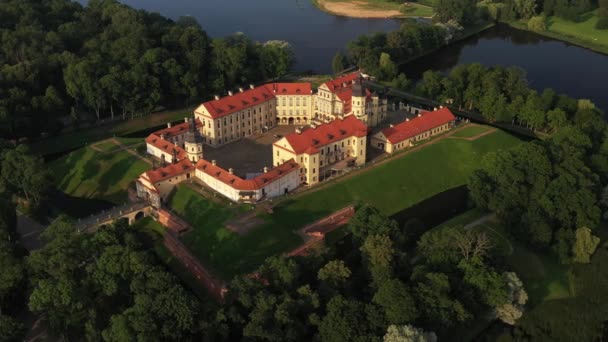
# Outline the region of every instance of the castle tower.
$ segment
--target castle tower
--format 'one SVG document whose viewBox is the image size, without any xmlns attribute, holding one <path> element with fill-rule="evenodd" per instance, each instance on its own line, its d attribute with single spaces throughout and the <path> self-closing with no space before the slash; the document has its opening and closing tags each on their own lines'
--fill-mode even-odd
<svg viewBox="0 0 608 342">
<path fill-rule="evenodd" d="M 189 160 L 195 163 L 199 160 L 203 158 L 203 147 L 202 138 L 199 133 L 196 129 L 195 116 L 189 119 L 189 131 L 185 134 L 184 143 L 184 148 L 186 151 Z"/>
<path fill-rule="evenodd" d="M 361 76 L 352 81 L 354 82 L 352 89 L 352 95 L 351 102 L 352 114 L 362 121 L 367 124 L 368 118 L 366 112 L 366 92 L 364 87 L 362 83 L 362 79 Z"/>
</svg>

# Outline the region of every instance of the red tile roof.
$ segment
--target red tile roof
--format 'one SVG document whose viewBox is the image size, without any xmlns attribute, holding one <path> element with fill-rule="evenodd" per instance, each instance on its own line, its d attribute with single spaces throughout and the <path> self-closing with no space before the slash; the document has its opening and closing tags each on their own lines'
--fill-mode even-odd
<svg viewBox="0 0 608 342">
<path fill-rule="evenodd" d="M 184 122 L 173 126 L 169 128 L 165 128 L 160 130 L 153 133 L 154 134 L 160 137 L 162 133 L 163 134 L 165 135 L 165 139 L 169 138 L 169 137 L 187 132 L 189 128 L 189 124 L 188 122 Z M 199 128 L 203 125 L 199 119 L 195 119 L 195 124 L 197 128 Z"/>
<path fill-rule="evenodd" d="M 172 163 L 163 167 L 145 172 L 145 174 L 151 183 L 156 183 L 160 181 L 180 175 L 184 173 L 193 171 L 194 167 L 191 162 L 187 159 L 183 159 L 174 164 Z"/>
<path fill-rule="evenodd" d="M 252 89 L 249 89 L 243 92 L 238 92 L 228 96 L 223 97 L 217 100 L 208 101 L 202 104 L 210 114 L 212 118 L 217 118 L 225 116 L 232 113 L 237 112 L 250 107 L 258 105 L 274 98 L 274 95 L 270 88 L 263 86 Z"/>
<path fill-rule="evenodd" d="M 329 123 L 323 124 L 313 129 L 311 128 L 304 131 L 301 134 L 295 133 L 290 134 L 285 137 L 293 149 L 296 154 L 306 153 L 309 154 L 314 154 L 319 152 L 318 148 L 331 143 L 353 136 L 362 137 L 367 135 L 367 126 L 353 115 L 350 115 L 343 119 L 336 119 Z"/>
<path fill-rule="evenodd" d="M 171 141 L 161 139 L 156 133 L 152 133 L 145 139 L 146 143 L 151 145 L 155 147 L 168 154 L 173 155 L 173 150 L 175 149 L 177 153 L 177 159 L 179 160 L 187 158 L 187 154 L 185 150 L 179 146 L 175 145 Z"/>
<path fill-rule="evenodd" d="M 201 159 L 196 163 L 196 168 L 205 173 L 237 190 L 247 190 L 251 191 L 260 189 L 272 182 L 298 169 L 299 165 L 292 159 L 266 172 L 259 175 L 252 179 L 247 180 L 230 173 L 224 169 L 208 161 Z"/>
<path fill-rule="evenodd" d="M 263 85 L 278 95 L 312 95 L 312 88 L 310 83 L 271 83 L 269 84 Z"/>
<path fill-rule="evenodd" d="M 455 117 L 447 106 L 433 112 L 423 111 L 420 116 L 409 121 L 405 121 L 393 127 L 387 128 L 381 131 L 390 143 L 394 144 L 428 131 L 434 128 L 438 127 L 455 120 Z"/>
<path fill-rule="evenodd" d="M 352 88 L 354 80 L 362 74 L 358 71 L 340 77 L 335 79 L 330 80 L 324 83 L 328 88 L 331 92 L 335 92 L 340 91 L 346 88 Z"/>
</svg>

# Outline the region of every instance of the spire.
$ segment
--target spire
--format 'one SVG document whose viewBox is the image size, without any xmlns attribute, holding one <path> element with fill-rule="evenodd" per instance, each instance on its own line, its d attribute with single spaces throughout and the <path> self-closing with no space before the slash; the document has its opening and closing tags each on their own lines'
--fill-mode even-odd
<svg viewBox="0 0 608 342">
<path fill-rule="evenodd" d="M 352 89 L 352 96 L 355 97 L 365 97 L 365 90 L 362 84 L 362 77 L 359 73 L 359 77 L 355 78 L 354 83 Z"/>
</svg>

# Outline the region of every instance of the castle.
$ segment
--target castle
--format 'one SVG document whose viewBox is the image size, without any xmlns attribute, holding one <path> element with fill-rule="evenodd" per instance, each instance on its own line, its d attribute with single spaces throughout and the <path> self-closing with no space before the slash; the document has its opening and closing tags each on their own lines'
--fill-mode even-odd
<svg viewBox="0 0 608 342">
<path fill-rule="evenodd" d="M 159 166 L 140 175 L 136 182 L 138 196 L 149 201 L 158 208 L 177 184 L 193 177 L 207 187 L 236 202 L 256 202 L 288 193 L 303 184 L 316 184 L 333 172 L 365 164 L 367 153 L 367 138 L 371 129 L 384 122 L 387 117 L 387 99 L 365 89 L 360 72 L 356 72 L 325 82 L 314 95 L 311 83 L 270 83 L 233 93 L 204 103 L 195 109 L 193 117 L 186 118 L 183 123 L 165 128 L 149 135 L 146 139 L 147 152 L 158 160 Z M 262 133 L 278 125 L 302 125 L 293 132 L 273 143 L 273 168 L 268 168 L 248 179 L 236 175 L 232 169 L 225 170 L 214 161 L 204 160 L 204 145 L 218 147 L 251 135 Z M 455 118 L 447 108 L 439 110 L 437 115 L 423 113 L 421 117 L 384 130 L 373 136 L 374 146 L 390 152 L 408 146 L 416 139 L 423 139 L 448 129 L 453 125 Z M 409 140 L 400 139 L 407 135 Z"/>
</svg>

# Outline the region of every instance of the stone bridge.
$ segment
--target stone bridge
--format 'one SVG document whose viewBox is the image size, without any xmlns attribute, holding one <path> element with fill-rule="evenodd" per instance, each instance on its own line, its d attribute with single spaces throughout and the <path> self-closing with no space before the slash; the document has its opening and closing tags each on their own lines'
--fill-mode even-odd
<svg viewBox="0 0 608 342">
<path fill-rule="evenodd" d="M 155 209 L 147 202 L 137 202 L 135 203 L 128 203 L 124 205 L 115 207 L 111 209 L 91 216 L 83 219 L 79 219 L 76 223 L 76 226 L 79 232 L 92 232 L 104 225 L 112 224 L 116 220 L 124 218 L 128 219 L 129 225 L 140 219 L 147 216 L 154 215 Z"/>
</svg>

